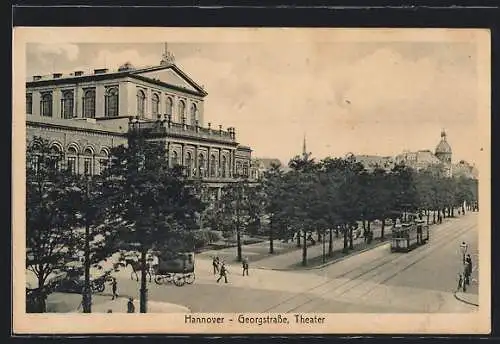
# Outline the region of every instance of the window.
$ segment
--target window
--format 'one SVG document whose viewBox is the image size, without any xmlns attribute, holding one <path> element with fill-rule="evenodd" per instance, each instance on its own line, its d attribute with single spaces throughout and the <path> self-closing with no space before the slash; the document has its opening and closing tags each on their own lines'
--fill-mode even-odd
<svg viewBox="0 0 500 344">
<path fill-rule="evenodd" d="M 77 170 L 77 159 L 76 154 L 77 156 L 77 150 L 73 147 L 69 147 L 68 150 L 67 164 L 67 168 L 72 174 L 76 174 Z"/>
<path fill-rule="evenodd" d="M 178 164 L 178 155 L 176 151 L 173 151 L 172 154 L 172 166 L 177 166 Z"/>
<path fill-rule="evenodd" d="M 93 151 L 92 153 L 91 149 L 87 148 L 84 153 L 84 161 L 83 159 L 84 167 L 84 174 L 87 175 L 92 175 L 93 173 L 92 163 L 93 159 Z"/>
<path fill-rule="evenodd" d="M 105 117 L 117 117 L 119 112 L 118 113 L 119 107 L 118 109 L 119 93 L 118 88 L 114 87 L 113 88 L 109 88 L 106 90 L 105 99 Z"/>
<path fill-rule="evenodd" d="M 215 155 L 211 155 L 210 160 L 210 177 L 215 177 L 216 175 L 216 159 Z"/>
<path fill-rule="evenodd" d="M 169 115 L 171 119 L 173 119 L 172 116 L 173 102 L 171 97 L 167 97 L 166 104 L 166 113 L 168 117 Z"/>
<path fill-rule="evenodd" d="M 41 104 L 40 102 L 41 109 L 40 114 L 41 112 L 41 116 L 50 117 L 52 117 L 52 94 L 50 93 L 43 93 L 41 97 Z"/>
<path fill-rule="evenodd" d="M 53 144 L 50 149 L 50 157 L 49 168 L 51 169 L 58 170 L 59 168 L 59 162 L 62 158 L 62 149 L 55 144 Z"/>
<path fill-rule="evenodd" d="M 191 106 L 191 110 L 190 117 L 191 125 L 194 126 L 196 125 L 196 117 L 197 109 L 196 104 L 192 104 Z"/>
<path fill-rule="evenodd" d="M 137 95 L 137 116 L 139 116 L 139 118 L 144 118 L 145 114 L 145 95 L 143 91 L 142 90 L 138 90 Z"/>
<path fill-rule="evenodd" d="M 62 118 L 66 119 L 70 119 L 73 118 L 73 114 L 74 96 L 73 91 L 67 91 L 63 92 L 63 97 L 61 100 L 61 106 Z"/>
<path fill-rule="evenodd" d="M 204 169 L 205 162 L 204 157 L 201 153 L 198 158 L 198 176 L 203 176 L 205 167 Z"/>
<path fill-rule="evenodd" d="M 248 169 L 248 165 L 246 164 L 244 164 L 243 167 L 243 176 L 248 177 L 249 173 Z"/>
<path fill-rule="evenodd" d="M 190 177 L 192 173 L 192 160 L 191 153 L 187 151 L 185 163 L 186 171 L 187 176 Z"/>
<path fill-rule="evenodd" d="M 222 177 L 226 177 L 226 168 L 227 160 L 226 156 L 223 156 L 222 159 Z"/>
<path fill-rule="evenodd" d="M 26 113 L 28 114 L 32 114 L 32 95 L 31 93 L 27 93 L 26 96 Z"/>
<path fill-rule="evenodd" d="M 82 105 L 83 103 L 83 117 L 86 118 L 95 118 L 95 90 L 86 90 L 84 94 L 83 100 Z"/>
<path fill-rule="evenodd" d="M 30 160 L 30 166 L 29 166 L 31 170 L 35 173 L 36 173 L 39 171 L 40 167 L 40 156 L 38 155 L 33 155 Z"/>
<path fill-rule="evenodd" d="M 238 177 L 241 173 L 241 162 L 237 162 L 236 165 L 236 175 L 238 175 Z"/>
<path fill-rule="evenodd" d="M 180 122 L 184 122 L 185 118 L 185 104 L 183 100 L 180 100 L 179 103 L 179 111 L 178 115 L 179 119 Z"/>
<path fill-rule="evenodd" d="M 110 165 L 110 161 L 108 151 L 105 149 L 101 149 L 99 156 L 99 167 L 102 172 L 106 167 L 107 167 Z"/>
<path fill-rule="evenodd" d="M 152 110 L 153 118 L 156 119 L 159 113 L 159 102 L 160 102 L 158 94 L 153 94 L 152 99 Z"/>
</svg>

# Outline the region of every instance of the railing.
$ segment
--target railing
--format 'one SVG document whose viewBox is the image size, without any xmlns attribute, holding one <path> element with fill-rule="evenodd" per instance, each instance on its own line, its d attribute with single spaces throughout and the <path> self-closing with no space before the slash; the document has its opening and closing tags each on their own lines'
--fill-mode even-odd
<svg viewBox="0 0 500 344">
<path fill-rule="evenodd" d="M 140 119 L 137 117 L 129 117 L 129 132 L 139 132 L 144 135 L 154 135 L 177 134 L 194 138 L 218 139 L 228 142 L 235 142 L 235 130 L 231 127 L 224 131 L 220 125 L 218 130 L 210 128 L 210 122 L 208 128 L 201 127 L 197 125 L 189 125 L 185 123 L 174 123 L 171 119 L 169 115 L 165 120 L 160 118 L 156 120 L 144 119 Z"/>
</svg>

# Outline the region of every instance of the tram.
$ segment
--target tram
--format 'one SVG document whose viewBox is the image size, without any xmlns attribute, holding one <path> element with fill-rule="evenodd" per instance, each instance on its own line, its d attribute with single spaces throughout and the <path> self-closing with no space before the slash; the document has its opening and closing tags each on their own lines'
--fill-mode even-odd
<svg viewBox="0 0 500 344">
<path fill-rule="evenodd" d="M 419 219 L 415 219 L 410 222 L 404 223 L 398 226 L 396 226 L 392 229 L 391 252 L 409 252 L 415 248 L 428 243 L 429 239 L 429 227 L 424 220 Z"/>
</svg>

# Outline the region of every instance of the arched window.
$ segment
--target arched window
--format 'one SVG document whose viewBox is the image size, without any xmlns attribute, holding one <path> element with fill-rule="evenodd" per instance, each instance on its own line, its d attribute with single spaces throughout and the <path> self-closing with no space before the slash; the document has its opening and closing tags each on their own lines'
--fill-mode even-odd
<svg viewBox="0 0 500 344">
<path fill-rule="evenodd" d="M 45 93 L 41 95 L 41 100 L 40 104 L 41 110 L 40 112 L 41 116 L 50 117 L 52 117 L 52 94 L 50 93 Z"/>
<path fill-rule="evenodd" d="M 196 119 L 197 121 L 196 115 L 197 109 L 196 104 L 192 104 L 191 106 L 190 115 L 190 124 L 193 126 L 197 125 L 196 124 Z"/>
<path fill-rule="evenodd" d="M 156 119 L 159 113 L 159 102 L 160 102 L 158 94 L 153 94 L 152 99 L 152 114 L 154 119 Z"/>
<path fill-rule="evenodd" d="M 173 121 L 172 114 L 173 106 L 173 102 L 171 97 L 167 97 L 166 102 L 166 115 L 169 116 Z"/>
<path fill-rule="evenodd" d="M 183 122 L 185 118 L 185 104 L 183 100 L 180 100 L 179 103 L 179 112 L 178 114 L 179 122 Z"/>
<path fill-rule="evenodd" d="M 172 166 L 177 166 L 178 164 L 178 155 L 176 151 L 173 151 L 172 154 Z"/>
<path fill-rule="evenodd" d="M 86 118 L 95 118 L 95 90 L 91 89 L 93 90 L 87 90 L 85 91 L 82 104 L 83 104 L 83 117 Z"/>
<path fill-rule="evenodd" d="M 211 155 L 210 160 L 210 177 L 215 177 L 216 175 L 216 159 L 215 155 Z"/>
<path fill-rule="evenodd" d="M 200 176 L 200 177 L 204 175 L 205 167 L 205 160 L 203 154 L 199 154 L 198 161 L 198 176 Z"/>
<path fill-rule="evenodd" d="M 185 162 L 186 174 L 189 178 L 192 174 L 192 157 L 190 152 L 187 152 L 186 155 Z"/>
<path fill-rule="evenodd" d="M 119 108 L 118 107 L 119 103 L 118 101 L 119 93 L 118 88 L 114 87 L 113 88 L 109 88 L 106 90 L 105 99 L 105 117 L 117 117 L 119 112 L 118 113 Z"/>
<path fill-rule="evenodd" d="M 86 148 L 84 152 L 83 162 L 84 170 L 85 171 L 83 171 L 85 175 L 92 175 L 93 173 L 93 152 L 90 148 Z"/>
<path fill-rule="evenodd" d="M 222 177 L 225 178 L 226 176 L 226 168 L 227 160 L 226 156 L 223 156 L 222 159 Z"/>
<path fill-rule="evenodd" d="M 26 96 L 26 113 L 28 114 L 32 114 L 32 95 L 31 93 L 27 93 Z"/>
<path fill-rule="evenodd" d="M 63 97 L 61 100 L 61 106 L 62 118 L 66 119 L 70 119 L 73 118 L 74 102 L 74 95 L 73 91 L 67 91 L 63 92 Z"/>
<path fill-rule="evenodd" d="M 77 152 L 76 148 L 71 146 L 71 147 L 68 148 L 67 153 L 67 168 L 70 173 L 75 174 L 77 173 Z"/>
<path fill-rule="evenodd" d="M 143 91 L 142 90 L 138 90 L 137 95 L 137 116 L 139 116 L 139 118 L 144 118 L 145 114 L 145 95 Z"/>
<path fill-rule="evenodd" d="M 100 170 L 102 171 L 107 167 L 108 167 L 110 163 L 109 154 L 108 150 L 104 148 L 100 150 L 99 156 L 99 160 Z"/>
<path fill-rule="evenodd" d="M 50 168 L 52 168 L 56 170 L 60 168 L 59 163 L 63 158 L 63 150 L 56 144 L 52 144 L 51 148 L 50 149 L 50 155 L 51 159 L 49 165 L 50 163 Z"/>
</svg>

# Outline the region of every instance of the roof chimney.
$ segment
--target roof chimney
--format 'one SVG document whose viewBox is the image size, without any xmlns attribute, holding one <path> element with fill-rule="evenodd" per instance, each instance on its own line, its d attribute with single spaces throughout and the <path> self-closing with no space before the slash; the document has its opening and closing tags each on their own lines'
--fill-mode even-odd
<svg viewBox="0 0 500 344">
<path fill-rule="evenodd" d="M 59 78 L 62 76 L 62 73 L 53 73 L 53 77 L 54 79 Z"/>
<path fill-rule="evenodd" d="M 75 76 L 79 76 L 83 75 L 84 72 L 82 71 L 75 71 L 74 74 Z"/>
<path fill-rule="evenodd" d="M 41 80 L 42 77 L 40 75 L 36 75 L 34 76 L 33 77 L 33 81 L 36 81 Z"/>
<path fill-rule="evenodd" d="M 104 68 L 100 69 L 96 69 L 94 70 L 94 74 L 103 74 L 108 72 L 108 69 L 107 68 Z"/>
</svg>

